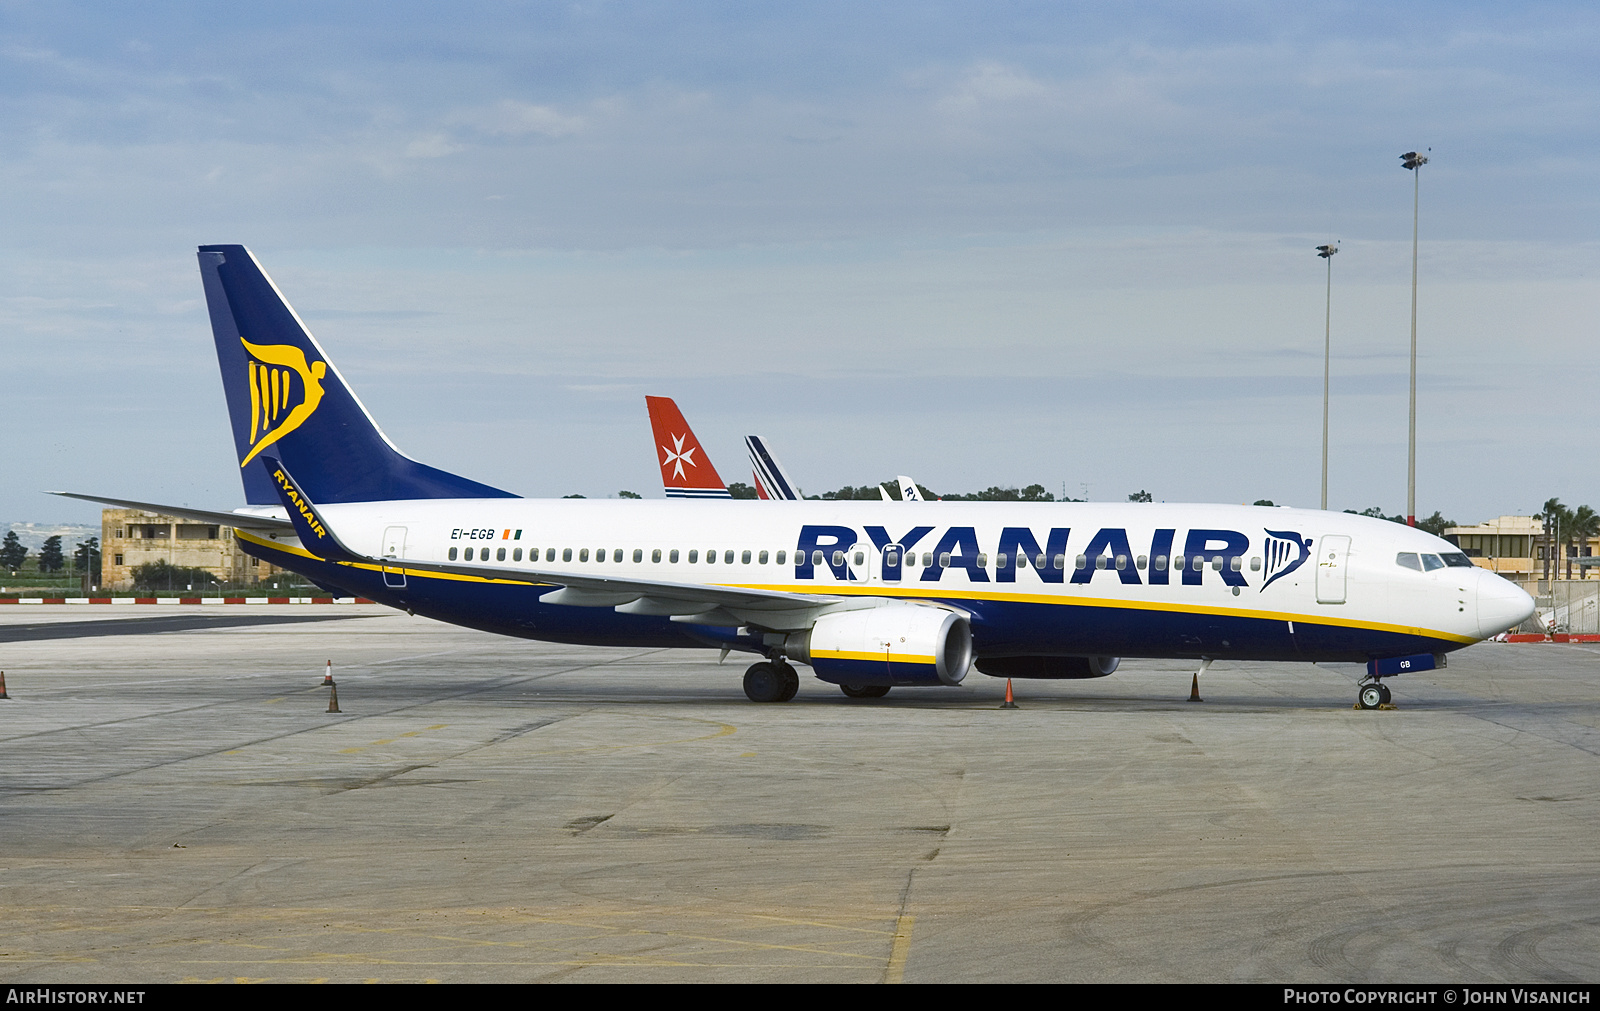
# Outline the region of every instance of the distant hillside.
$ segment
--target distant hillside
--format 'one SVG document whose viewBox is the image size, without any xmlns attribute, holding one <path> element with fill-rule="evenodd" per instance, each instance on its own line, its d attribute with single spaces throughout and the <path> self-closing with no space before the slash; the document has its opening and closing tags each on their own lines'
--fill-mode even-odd
<svg viewBox="0 0 1600 1011">
<path fill-rule="evenodd" d="M 101 531 L 99 526 L 79 524 L 18 522 L 7 524 L 0 523 L 0 529 L 9 530 L 15 533 L 20 543 L 32 552 L 39 550 L 48 537 L 60 535 L 63 550 L 69 555 L 75 546 L 89 537 L 100 537 Z"/>
</svg>

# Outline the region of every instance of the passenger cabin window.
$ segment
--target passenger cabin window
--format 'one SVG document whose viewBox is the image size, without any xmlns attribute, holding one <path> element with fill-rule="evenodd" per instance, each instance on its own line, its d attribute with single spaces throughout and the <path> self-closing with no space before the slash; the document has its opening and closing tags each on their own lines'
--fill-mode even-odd
<svg viewBox="0 0 1600 1011">
<path fill-rule="evenodd" d="M 581 562 L 588 562 L 590 553 L 588 548 L 580 549 L 578 559 Z"/>
<path fill-rule="evenodd" d="M 761 550 L 758 555 L 758 563 L 762 565 L 768 564 L 768 552 L 765 550 Z"/>
<path fill-rule="evenodd" d="M 698 549 L 693 549 L 688 552 L 687 559 L 688 563 L 691 564 L 697 563 L 699 555 Z"/>
<path fill-rule="evenodd" d="M 680 553 L 678 549 L 672 549 L 670 552 L 669 559 L 670 563 L 675 564 L 679 562 Z"/>
<path fill-rule="evenodd" d="M 562 562 L 570 562 L 572 559 L 572 549 L 568 548 L 564 548 L 562 551 Z"/>
<path fill-rule="evenodd" d="M 1138 570 L 1145 570 L 1147 566 L 1147 556 L 1141 555 L 1136 557 L 1135 565 Z"/>
<path fill-rule="evenodd" d="M 1103 570 L 1107 568 L 1107 556 L 1099 555 L 1094 559 L 1094 565 L 1097 570 Z"/>
<path fill-rule="evenodd" d="M 1008 565 L 1008 554 L 1001 552 L 996 554 L 996 563 L 997 567 L 1003 569 Z M 1017 565 L 1020 567 L 1026 567 L 1026 556 L 1019 553 L 1017 557 Z"/>
<path fill-rule="evenodd" d="M 1231 571 L 1236 572 L 1242 571 L 1243 560 L 1242 556 L 1233 556 L 1228 564 Z"/>
<path fill-rule="evenodd" d="M 819 549 L 813 550 L 812 559 L 812 566 L 818 566 L 824 564 L 824 557 L 823 552 Z"/>
<path fill-rule="evenodd" d="M 863 565 L 865 561 L 864 553 L 860 551 L 856 551 L 854 555 L 854 561 L 857 566 Z"/>
<path fill-rule="evenodd" d="M 455 546 L 448 549 L 448 560 L 453 561 L 457 559 L 458 555 L 458 550 Z"/>
<path fill-rule="evenodd" d="M 1396 559 L 1396 563 L 1401 566 L 1418 571 L 1422 571 L 1422 565 L 1417 553 L 1409 552 L 1402 552 L 1397 554 Z"/>
<path fill-rule="evenodd" d="M 1252 556 L 1250 564 L 1250 568 L 1252 572 L 1260 571 L 1262 564 L 1262 559 L 1258 556 Z"/>
<path fill-rule="evenodd" d="M 643 562 L 643 553 L 642 549 L 634 549 L 632 559 L 635 564 Z"/>
<path fill-rule="evenodd" d="M 833 552 L 831 561 L 834 566 L 841 566 L 845 564 L 845 553 L 841 550 L 837 549 Z"/>
<path fill-rule="evenodd" d="M 1164 555 L 1157 555 L 1154 560 L 1154 569 L 1157 571 L 1165 571 L 1168 566 L 1168 558 Z"/>
<path fill-rule="evenodd" d="M 1063 554 L 1058 554 L 1054 556 L 1053 565 L 1054 569 L 1059 570 L 1063 570 L 1065 567 L 1066 556 Z"/>
<path fill-rule="evenodd" d="M 513 561 L 520 562 L 522 558 L 523 549 L 519 547 L 513 550 Z"/>
<path fill-rule="evenodd" d="M 624 553 L 623 549 L 619 548 L 613 550 L 613 562 L 619 563 L 623 561 Z"/>
<path fill-rule="evenodd" d="M 1088 565 L 1086 554 L 1080 554 L 1076 557 L 1075 564 L 1075 568 L 1081 571 L 1086 569 Z"/>
<path fill-rule="evenodd" d="M 735 555 L 733 550 L 730 549 L 725 551 L 723 560 L 725 564 L 733 564 Z"/>
<path fill-rule="evenodd" d="M 653 563 L 660 563 L 662 560 L 662 549 L 653 549 L 651 559 Z"/>
<path fill-rule="evenodd" d="M 933 565 L 933 557 L 931 552 L 923 552 L 921 556 L 921 567 L 927 567 Z"/>
<path fill-rule="evenodd" d="M 496 558 L 499 561 L 506 561 L 507 551 L 505 547 L 501 547 L 497 549 Z"/>
<path fill-rule="evenodd" d="M 951 560 L 951 553 L 947 552 L 939 553 L 938 563 L 941 568 L 948 568 Z"/>
<path fill-rule="evenodd" d="M 1120 571 L 1125 570 L 1127 566 L 1128 559 L 1126 555 L 1116 555 L 1115 564 L 1115 568 Z"/>
<path fill-rule="evenodd" d="M 752 559 L 752 554 L 750 550 L 744 550 L 741 555 L 741 564 L 750 564 Z"/>
<path fill-rule="evenodd" d="M 706 564 L 715 564 L 717 560 L 717 552 L 715 549 L 711 549 L 706 552 Z"/>
<path fill-rule="evenodd" d="M 775 562 L 778 565 L 785 565 L 786 551 L 782 550 L 776 551 Z"/>
<path fill-rule="evenodd" d="M 553 562 L 555 559 L 555 555 L 556 549 L 552 548 L 546 549 L 546 562 Z"/>
</svg>

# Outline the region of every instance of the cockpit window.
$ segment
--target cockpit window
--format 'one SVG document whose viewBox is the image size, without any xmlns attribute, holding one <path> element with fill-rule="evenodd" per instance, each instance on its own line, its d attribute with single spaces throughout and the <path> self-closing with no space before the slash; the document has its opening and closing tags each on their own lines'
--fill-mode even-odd
<svg viewBox="0 0 1600 1011">
<path fill-rule="evenodd" d="M 1429 553 L 1423 553 L 1421 558 L 1425 571 L 1433 571 L 1439 569 L 1444 568 L 1445 564 L 1438 555 Z"/>
<path fill-rule="evenodd" d="M 1422 571 L 1422 565 L 1417 553 L 1407 552 L 1402 552 L 1397 554 L 1396 561 L 1398 565 L 1418 571 Z"/>
<path fill-rule="evenodd" d="M 1473 564 L 1470 559 L 1465 553 L 1458 552 L 1456 553 L 1442 553 L 1440 557 L 1448 567 L 1461 567 L 1472 568 Z"/>
</svg>

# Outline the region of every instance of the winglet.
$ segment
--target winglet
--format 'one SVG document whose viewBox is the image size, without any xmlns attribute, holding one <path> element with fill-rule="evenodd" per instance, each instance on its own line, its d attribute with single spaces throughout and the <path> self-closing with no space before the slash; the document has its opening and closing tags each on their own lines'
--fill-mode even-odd
<svg viewBox="0 0 1600 1011">
<path fill-rule="evenodd" d="M 300 490 L 298 485 L 278 459 L 262 454 L 260 459 L 288 513 L 291 522 L 303 546 L 311 553 L 327 561 L 360 562 L 369 560 L 347 549 L 339 540 L 311 502 Z"/>
<path fill-rule="evenodd" d="M 729 492 L 672 398 L 646 396 L 646 401 L 657 451 L 665 495 L 670 498 L 732 498 Z"/>
</svg>

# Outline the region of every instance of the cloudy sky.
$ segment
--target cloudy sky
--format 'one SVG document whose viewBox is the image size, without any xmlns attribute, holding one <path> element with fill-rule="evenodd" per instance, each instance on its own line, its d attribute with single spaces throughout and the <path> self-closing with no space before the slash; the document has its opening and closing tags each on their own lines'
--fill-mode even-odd
<svg viewBox="0 0 1600 1011">
<path fill-rule="evenodd" d="M 1599 506 L 1600 13 L 1590 4 L 936 4 L 70 4 L 3 1 L 0 21 L 0 520 L 93 520 L 95 509 L 39 495 L 49 487 L 225 508 L 242 501 L 194 256 L 197 243 L 242 242 L 252 247 L 395 442 L 413 457 L 528 495 L 660 493 L 642 397 L 675 396 L 728 480 L 747 480 L 740 437 L 765 434 L 808 492 L 911 474 L 935 490 L 1033 483 L 1106 501 L 1146 488 L 1160 500 L 1318 502 L 1325 267 L 1312 247 L 1336 239 L 1331 507 L 1404 509 L 1412 178 L 1396 155 L 1431 147 L 1422 177 L 1418 509 L 1466 521 L 1534 509 L 1551 495 Z"/>
</svg>

